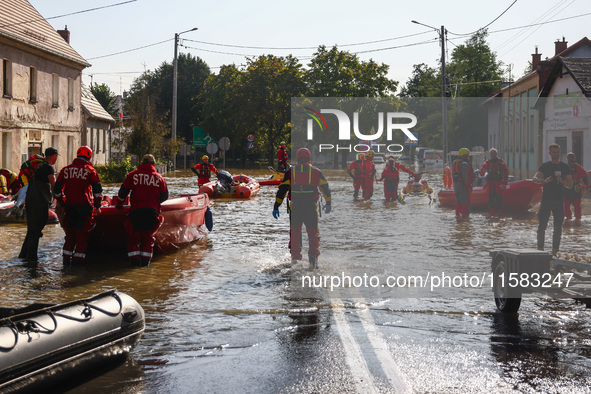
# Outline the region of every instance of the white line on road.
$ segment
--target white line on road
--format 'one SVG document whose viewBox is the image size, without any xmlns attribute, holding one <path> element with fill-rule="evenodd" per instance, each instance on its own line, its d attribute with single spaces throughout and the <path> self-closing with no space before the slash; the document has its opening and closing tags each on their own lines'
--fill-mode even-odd
<svg viewBox="0 0 591 394">
<path fill-rule="evenodd" d="M 331 302 L 333 306 L 333 314 L 341 341 L 343 344 L 346 356 L 346 360 L 354 380 L 357 393 L 377 393 L 378 391 L 374 384 L 372 375 L 363 356 L 362 352 L 358 344 L 352 334 L 344 312 L 342 300 L 338 296 L 332 298 Z"/>
</svg>

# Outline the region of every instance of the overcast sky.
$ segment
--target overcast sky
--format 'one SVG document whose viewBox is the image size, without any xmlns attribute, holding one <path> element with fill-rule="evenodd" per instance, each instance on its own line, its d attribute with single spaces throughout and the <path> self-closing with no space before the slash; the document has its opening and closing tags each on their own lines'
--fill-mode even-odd
<svg viewBox="0 0 591 394">
<path fill-rule="evenodd" d="M 331 46 L 337 44 L 341 49 L 356 53 L 363 60 L 372 60 L 390 65 L 389 77 L 404 85 L 410 76 L 414 64 L 424 63 L 437 68 L 441 50 L 437 31 L 410 22 L 414 20 L 440 29 L 443 24 L 448 31 L 448 62 L 454 46 L 463 43 L 471 32 L 490 24 L 488 42 L 500 61 L 511 67 L 513 76 L 522 76 L 537 45 L 543 58 L 554 56 L 554 42 L 564 37 L 570 45 L 589 35 L 587 26 L 591 26 L 591 0 L 502 0 L 494 1 L 460 0 L 441 1 L 427 0 L 402 1 L 392 0 L 367 1 L 331 0 L 270 1 L 110 0 L 29 0 L 54 28 L 71 30 L 71 46 L 93 66 L 83 71 L 83 82 L 106 83 L 117 94 L 128 89 L 132 81 L 145 70 L 154 70 L 164 62 L 172 62 L 174 51 L 174 34 L 195 28 L 199 30 L 182 34 L 179 51 L 201 57 L 216 73 L 223 64 L 245 65 L 245 57 L 255 57 L 262 54 L 286 55 L 292 53 L 305 66 L 319 45 Z M 100 9 L 66 16 L 58 16 L 100 7 Z"/>
</svg>

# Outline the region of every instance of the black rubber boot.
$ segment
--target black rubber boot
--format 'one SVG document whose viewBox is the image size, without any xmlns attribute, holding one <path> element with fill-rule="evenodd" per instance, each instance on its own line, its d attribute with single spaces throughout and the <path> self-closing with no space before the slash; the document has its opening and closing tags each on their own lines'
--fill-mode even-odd
<svg viewBox="0 0 591 394">
<path fill-rule="evenodd" d="M 309 261 L 310 269 L 313 270 L 318 268 L 317 256 L 309 256 Z"/>
</svg>

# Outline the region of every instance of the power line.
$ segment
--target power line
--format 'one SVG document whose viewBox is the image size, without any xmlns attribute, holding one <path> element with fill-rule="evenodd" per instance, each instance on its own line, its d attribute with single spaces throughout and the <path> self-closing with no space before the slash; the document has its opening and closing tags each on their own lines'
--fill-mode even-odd
<svg viewBox="0 0 591 394">
<path fill-rule="evenodd" d="M 12 24 L 4 25 L 0 26 L 0 28 L 15 26 L 40 21 L 60 18 L 63 17 L 73 15 L 94 11 L 103 9 L 113 7 L 130 3 L 137 1 L 138 0 L 129 0 L 124 2 L 93 8 L 74 12 L 46 18 L 42 18 L 25 21 Z"/>
<path fill-rule="evenodd" d="M 251 46 L 236 45 L 216 43 L 189 39 L 184 39 L 184 41 L 196 42 L 203 44 L 219 46 L 249 49 L 278 50 L 304 50 L 317 49 L 317 46 L 313 47 L 273 47 Z M 431 32 L 431 30 L 427 31 L 408 35 L 385 39 L 363 42 L 359 43 L 345 44 L 334 44 L 339 47 L 344 47 L 364 45 L 396 40 L 425 34 Z"/>
<path fill-rule="evenodd" d="M 512 4 L 507 7 L 504 11 L 489 23 L 486 25 L 473 32 L 464 34 L 459 34 L 451 32 L 448 29 L 447 32 L 453 35 L 464 36 L 470 36 L 479 31 L 485 29 L 500 18 L 503 15 L 518 1 L 514 0 Z"/>
<path fill-rule="evenodd" d="M 167 42 L 174 41 L 174 37 L 166 40 L 151 44 L 127 50 L 105 55 L 89 58 L 85 59 L 87 60 L 91 60 L 109 57 L 121 54 L 123 54 L 150 47 L 162 44 Z"/>
</svg>

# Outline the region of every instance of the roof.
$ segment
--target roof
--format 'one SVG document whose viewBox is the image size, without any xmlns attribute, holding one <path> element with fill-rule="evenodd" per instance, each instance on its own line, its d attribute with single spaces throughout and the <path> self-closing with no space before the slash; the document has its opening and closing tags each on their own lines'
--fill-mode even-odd
<svg viewBox="0 0 591 394">
<path fill-rule="evenodd" d="M 64 39 L 44 18 L 27 0 L 2 0 L 2 5 L 0 8 L 0 39 L 4 37 L 13 40 L 30 47 L 36 48 L 62 58 L 75 62 L 83 68 L 91 65 L 69 45 Z"/>
<path fill-rule="evenodd" d="M 559 58 L 546 83 L 542 88 L 540 93 L 540 97 L 547 97 L 557 77 L 561 76 L 563 67 L 566 69 L 567 73 L 571 75 L 573 79 L 581 89 L 581 90 L 586 97 L 591 97 L 591 58 L 577 58 L 571 57 L 565 58 L 559 57 Z"/>
<path fill-rule="evenodd" d="M 114 118 L 105 110 L 92 93 L 90 89 L 82 82 L 81 95 L 81 102 L 83 109 L 91 119 L 92 118 L 100 120 L 113 124 L 115 124 Z"/>
</svg>

